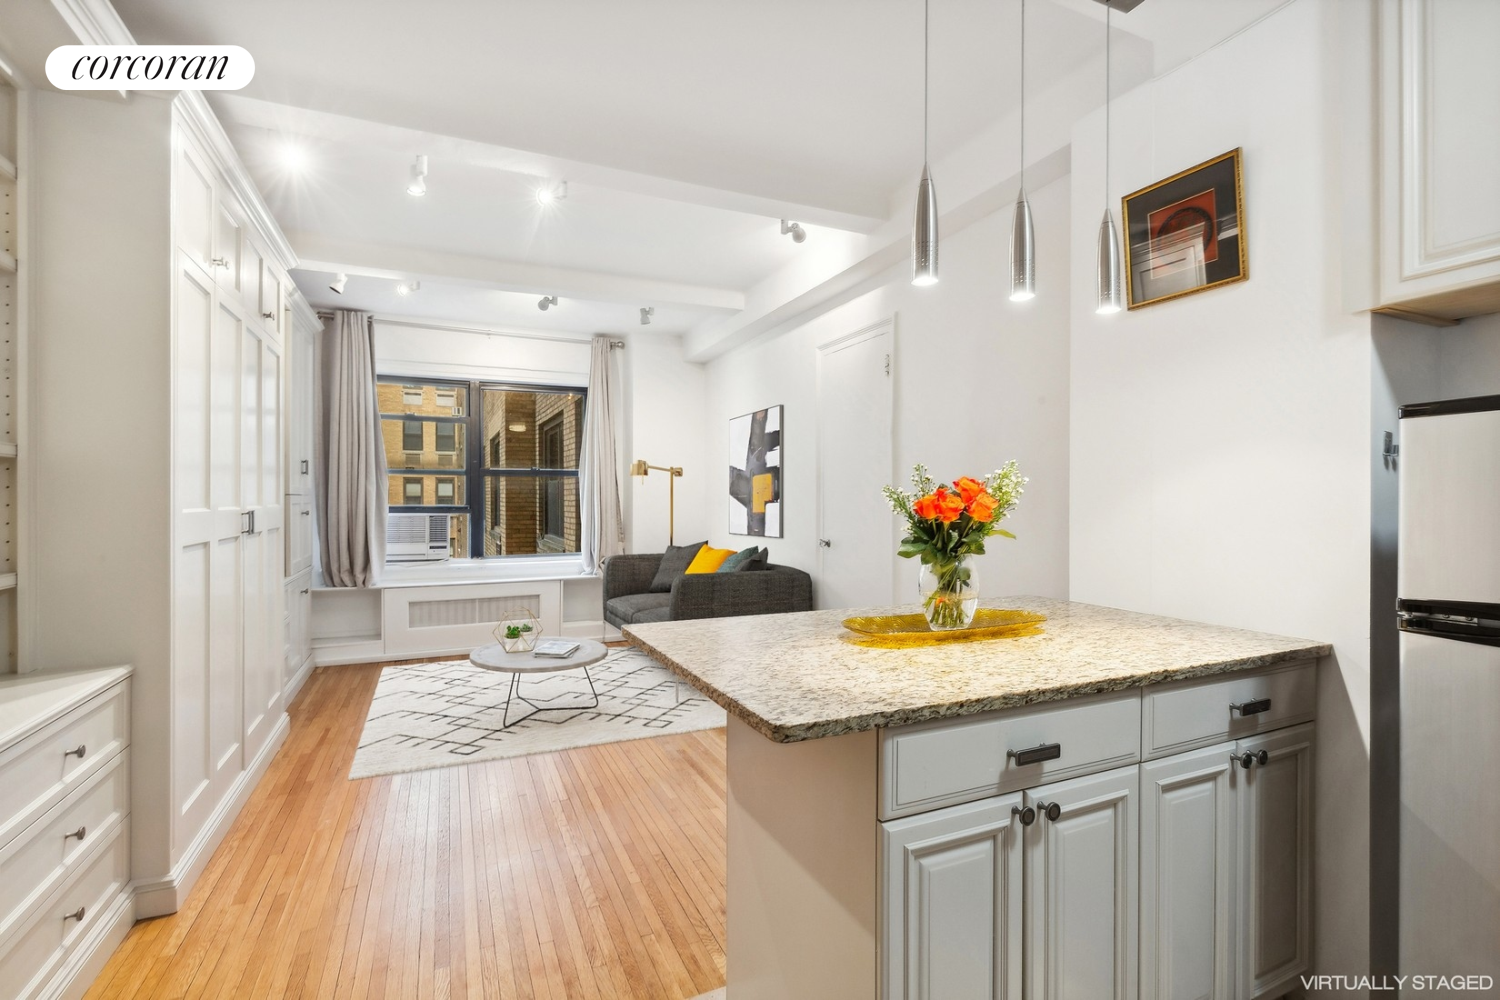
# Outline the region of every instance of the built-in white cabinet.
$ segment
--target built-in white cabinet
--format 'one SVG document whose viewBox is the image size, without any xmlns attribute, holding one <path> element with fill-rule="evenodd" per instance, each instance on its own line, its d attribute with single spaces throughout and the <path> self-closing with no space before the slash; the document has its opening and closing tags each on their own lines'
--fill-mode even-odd
<svg viewBox="0 0 1500 1000">
<path fill-rule="evenodd" d="M 889 730 L 880 737 L 880 978 L 885 999 L 960 998 L 1057 1000 L 1251 1000 L 1282 995 L 1310 965 L 1313 663 L 1300 664 Z M 920 812 L 920 803 L 949 801 L 954 795 L 969 800 Z"/>
<path fill-rule="evenodd" d="M 285 530 L 284 670 L 283 697 L 288 701 L 296 693 L 312 664 L 311 607 L 313 552 L 315 541 L 313 476 L 312 472 L 317 343 L 322 324 L 294 286 L 287 285 L 274 267 L 264 267 L 261 288 L 261 304 L 265 314 L 275 313 L 286 336 L 286 357 L 284 398 L 285 430 L 283 478 Z"/>
<path fill-rule="evenodd" d="M 1500 62 L 1493 58 L 1493 43 L 1500 35 L 1500 5 L 1490 0 L 1382 0 L 1379 19 L 1380 85 L 1379 305 L 1448 320 L 1500 310 L 1500 187 L 1492 183 L 1496 163 L 1500 161 Z"/>
</svg>

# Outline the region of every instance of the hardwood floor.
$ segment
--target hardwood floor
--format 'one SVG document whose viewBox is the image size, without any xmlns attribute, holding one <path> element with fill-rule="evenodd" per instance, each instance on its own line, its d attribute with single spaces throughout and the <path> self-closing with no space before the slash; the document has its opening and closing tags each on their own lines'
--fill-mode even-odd
<svg viewBox="0 0 1500 1000">
<path fill-rule="evenodd" d="M 723 985 L 725 940 L 725 738 L 719 730 L 582 748 L 557 753 L 353 781 L 346 777 L 380 668 L 373 665 L 316 670 L 291 709 L 291 735 L 179 913 L 137 924 L 87 994 L 88 998 L 250 997 L 427 998 L 688 998 Z"/>
</svg>

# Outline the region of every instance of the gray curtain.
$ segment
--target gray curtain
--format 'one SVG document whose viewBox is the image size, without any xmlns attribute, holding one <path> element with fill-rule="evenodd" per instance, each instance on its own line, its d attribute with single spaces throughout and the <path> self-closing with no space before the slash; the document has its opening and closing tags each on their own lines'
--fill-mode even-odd
<svg viewBox="0 0 1500 1000">
<path fill-rule="evenodd" d="M 580 467 L 580 546 L 584 572 L 593 573 L 610 557 L 624 552 L 624 528 L 618 480 L 619 466 L 616 444 L 616 386 L 611 338 L 600 335 L 592 339 L 590 372 Z"/>
<path fill-rule="evenodd" d="M 324 584 L 334 587 L 371 587 L 377 584 L 384 565 L 387 512 L 387 475 L 379 411 L 372 321 L 368 313 L 338 309 L 325 325 L 319 346 L 315 448 L 315 487 L 321 568 Z"/>
</svg>

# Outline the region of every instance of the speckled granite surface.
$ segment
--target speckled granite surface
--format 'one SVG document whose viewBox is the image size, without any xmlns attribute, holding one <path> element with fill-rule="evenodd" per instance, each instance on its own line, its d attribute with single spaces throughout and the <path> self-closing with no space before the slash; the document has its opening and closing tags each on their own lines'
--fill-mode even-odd
<svg viewBox="0 0 1500 1000">
<path fill-rule="evenodd" d="M 1329 655 L 1332 647 L 1324 643 L 1045 598 L 1013 597 L 983 601 L 984 606 L 1038 610 L 1049 616 L 1041 635 L 908 649 L 867 648 L 851 644 L 840 622 L 851 615 L 909 612 L 914 608 L 861 609 L 644 624 L 624 629 L 627 638 L 772 741 L 791 742 L 1136 687 Z"/>
</svg>

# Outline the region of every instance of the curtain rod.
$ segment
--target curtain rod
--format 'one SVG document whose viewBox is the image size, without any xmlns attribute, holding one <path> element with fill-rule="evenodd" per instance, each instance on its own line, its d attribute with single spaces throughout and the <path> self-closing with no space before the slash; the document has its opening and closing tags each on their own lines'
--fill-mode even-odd
<svg viewBox="0 0 1500 1000">
<path fill-rule="evenodd" d="M 574 337 L 563 337 L 540 334 L 520 333 L 446 324 L 407 321 L 384 318 L 372 315 L 372 322 L 415 329 L 423 329 L 506 337 L 572 344 L 585 345 L 590 342 Z M 326 320 L 333 318 L 334 310 L 320 309 L 315 312 L 319 319 Z M 611 349 L 624 349 L 627 345 L 627 341 L 620 339 L 613 339 L 608 342 Z"/>
</svg>

